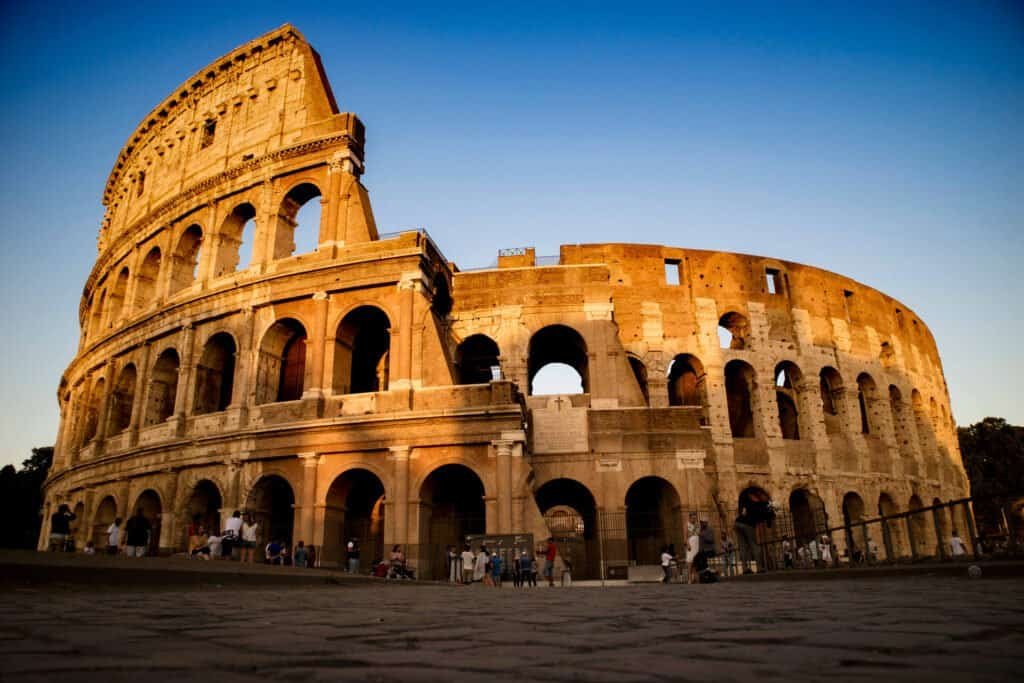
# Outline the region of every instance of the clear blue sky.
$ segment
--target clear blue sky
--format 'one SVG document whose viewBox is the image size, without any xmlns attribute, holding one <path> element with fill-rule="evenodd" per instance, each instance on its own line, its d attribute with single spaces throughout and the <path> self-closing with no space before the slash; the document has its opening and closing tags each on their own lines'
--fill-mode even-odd
<svg viewBox="0 0 1024 683">
<path fill-rule="evenodd" d="M 553 3 L 465 4 L 323 3 L 89 3 L 4 3 L 0 9 L 2 192 L 2 387 L 0 465 L 27 457 L 32 446 L 52 444 L 57 429 L 56 386 L 78 343 L 77 310 L 82 287 L 94 259 L 103 184 L 121 146 L 143 116 L 193 72 L 236 46 L 287 21 L 296 25 L 320 52 L 341 108 L 358 113 L 368 127 L 367 183 L 382 231 L 425 225 L 449 257 L 464 267 L 487 265 L 499 247 L 530 245 L 549 255 L 563 242 L 638 241 L 764 254 L 821 266 L 855 278 L 905 301 L 932 328 L 942 352 L 956 419 L 963 425 L 991 414 L 1024 424 L 1022 389 L 1024 214 L 1024 7 L 1020 2 L 888 2 L 840 3 L 621 3 L 552 10 Z"/>
</svg>

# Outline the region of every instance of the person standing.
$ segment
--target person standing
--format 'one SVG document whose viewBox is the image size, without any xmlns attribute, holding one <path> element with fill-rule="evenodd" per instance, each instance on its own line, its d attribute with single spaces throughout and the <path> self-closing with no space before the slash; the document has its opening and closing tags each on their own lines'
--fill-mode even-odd
<svg viewBox="0 0 1024 683">
<path fill-rule="evenodd" d="M 535 588 L 537 587 L 537 578 L 539 571 L 539 565 L 536 556 L 535 556 L 530 559 L 530 568 L 528 577 L 530 585 L 530 587 Z"/>
<path fill-rule="evenodd" d="M 794 560 L 792 544 L 788 536 L 785 536 L 782 542 L 781 549 L 782 547 L 783 563 L 784 569 L 792 569 L 794 566 Z"/>
<path fill-rule="evenodd" d="M 456 584 L 460 583 L 462 578 L 462 560 L 455 545 L 449 545 L 447 553 L 449 566 L 448 577 L 449 583 Z"/>
<path fill-rule="evenodd" d="M 120 526 L 122 522 L 122 518 L 118 517 L 107 527 L 107 554 L 112 555 L 117 555 L 120 538 Z"/>
<path fill-rule="evenodd" d="M 697 583 L 698 578 L 697 573 L 696 561 L 700 548 L 700 540 L 696 530 L 692 528 L 691 533 L 688 539 L 688 545 L 686 554 L 687 572 L 687 584 Z"/>
<path fill-rule="evenodd" d="M 251 514 L 246 514 L 241 526 L 241 562 L 253 563 L 254 559 L 254 551 L 258 543 L 259 524 L 255 522 Z"/>
<path fill-rule="evenodd" d="M 71 511 L 67 504 L 61 504 L 56 512 L 51 517 L 50 542 L 50 551 L 54 550 L 63 552 L 67 550 L 67 542 L 71 534 L 70 523 L 77 518 Z"/>
<path fill-rule="evenodd" d="M 823 565 L 827 568 L 833 564 L 833 559 L 831 541 L 828 535 L 822 535 L 820 545 L 821 558 Z"/>
<path fill-rule="evenodd" d="M 555 559 L 557 555 L 557 547 L 552 536 L 548 536 L 547 543 L 544 555 L 545 559 L 544 574 L 548 581 L 549 587 L 554 587 L 554 581 L 553 576 Z"/>
<path fill-rule="evenodd" d="M 492 583 L 495 587 L 500 588 L 502 580 L 502 571 L 503 563 L 499 552 L 496 551 L 491 557 L 491 571 Z"/>
<path fill-rule="evenodd" d="M 474 582 L 485 581 L 485 577 L 487 573 L 487 565 L 489 560 L 488 553 L 486 546 L 482 545 L 475 556 L 473 579 Z"/>
<path fill-rule="evenodd" d="M 667 545 L 663 545 L 661 549 L 661 565 L 663 572 L 663 578 L 661 582 L 664 584 L 670 583 L 672 571 L 672 564 L 675 558 L 671 554 Z"/>
<path fill-rule="evenodd" d="M 351 574 L 358 574 L 360 570 L 360 557 L 361 553 L 358 539 L 354 538 L 350 538 L 347 545 L 348 572 Z"/>
<path fill-rule="evenodd" d="M 471 549 L 469 544 L 466 544 L 461 554 L 462 577 L 462 583 L 467 585 L 472 584 L 475 566 L 475 557 Z"/>
<path fill-rule="evenodd" d="M 723 530 L 721 537 L 721 546 L 723 555 L 725 575 L 730 577 L 736 575 L 736 550 L 735 545 Z"/>
<path fill-rule="evenodd" d="M 966 548 L 964 542 L 960 537 L 957 530 L 952 530 L 952 536 L 950 540 L 951 553 L 954 558 L 964 557 L 966 554 Z"/>
<path fill-rule="evenodd" d="M 521 554 L 517 561 L 519 566 L 520 580 L 520 586 L 525 588 L 528 584 L 535 586 L 536 584 L 535 577 L 532 573 L 532 567 L 533 563 L 525 549 Z"/>
<path fill-rule="evenodd" d="M 148 519 L 144 516 L 142 508 L 138 508 L 135 515 L 126 522 L 125 535 L 126 553 L 128 557 L 143 557 L 146 553 L 149 538 L 152 527 Z"/>
<path fill-rule="evenodd" d="M 294 566 L 305 568 L 308 566 L 309 554 L 305 546 L 304 541 L 300 540 L 297 545 L 293 554 L 294 562 Z"/>
<path fill-rule="evenodd" d="M 714 531 L 710 526 L 709 521 L 703 520 L 699 524 L 699 540 L 698 553 L 696 559 L 697 570 L 698 574 L 708 569 L 710 559 L 714 557 L 716 553 Z"/>
<path fill-rule="evenodd" d="M 243 521 L 239 510 L 235 510 L 230 518 L 226 522 L 222 536 L 222 551 L 224 556 L 230 558 L 234 548 L 237 544 L 241 543 L 241 530 Z"/>
</svg>

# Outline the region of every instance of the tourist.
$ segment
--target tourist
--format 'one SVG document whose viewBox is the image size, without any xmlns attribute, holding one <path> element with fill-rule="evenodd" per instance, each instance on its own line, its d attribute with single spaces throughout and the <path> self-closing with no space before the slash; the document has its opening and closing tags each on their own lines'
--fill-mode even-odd
<svg viewBox="0 0 1024 683">
<path fill-rule="evenodd" d="M 255 522 L 251 514 L 246 514 L 240 528 L 241 541 L 240 545 L 241 549 L 241 561 L 249 563 L 254 562 L 254 550 L 257 544 L 258 538 L 259 524 Z"/>
<path fill-rule="evenodd" d="M 499 588 L 501 587 L 502 579 L 502 570 L 503 564 L 502 559 L 499 553 L 495 552 L 491 557 L 491 569 L 492 585 Z"/>
<path fill-rule="evenodd" d="M 783 538 L 781 546 L 782 550 L 783 562 L 784 569 L 790 569 L 794 567 L 794 561 L 793 546 L 788 535 Z"/>
<path fill-rule="evenodd" d="M 475 557 L 469 544 L 465 544 L 461 554 L 462 570 L 462 583 L 468 585 L 472 583 L 475 569 Z"/>
<path fill-rule="evenodd" d="M 554 587 L 554 581 L 553 576 L 555 559 L 557 555 L 557 547 L 553 538 L 553 537 L 548 536 L 544 557 L 545 557 L 544 574 L 548 581 L 549 587 Z"/>
<path fill-rule="evenodd" d="M 820 566 L 820 553 L 817 538 L 816 536 L 811 538 L 807 545 L 809 559 L 810 561 L 809 568 L 816 568 Z"/>
<path fill-rule="evenodd" d="M 454 544 L 448 546 L 448 556 L 449 568 L 448 575 L 449 583 L 455 584 L 459 584 L 462 580 L 463 569 L 461 556 L 457 550 L 457 548 Z"/>
<path fill-rule="evenodd" d="M 484 581 L 487 570 L 487 565 L 489 560 L 487 548 L 482 544 L 475 556 L 473 576 L 473 582 L 477 582 Z"/>
<path fill-rule="evenodd" d="M 492 568 L 493 554 L 487 549 L 482 547 L 482 553 L 485 557 L 484 570 L 484 574 L 482 578 L 482 581 L 484 585 L 493 587 Z"/>
<path fill-rule="evenodd" d="M 952 536 L 950 540 L 951 553 L 954 558 L 962 557 L 966 555 L 966 548 L 964 543 L 959 536 L 958 531 L 954 529 L 952 532 Z"/>
<path fill-rule="evenodd" d="M 120 526 L 123 520 L 117 516 L 107 529 L 107 554 L 112 555 L 117 555 L 120 536 Z"/>
<path fill-rule="evenodd" d="M 199 552 L 200 556 L 207 560 L 214 559 L 222 556 L 222 536 L 211 532 L 207 539 L 205 549 L 200 547 Z"/>
<path fill-rule="evenodd" d="M 66 551 L 71 532 L 70 531 L 70 523 L 77 518 L 71 511 L 67 504 L 61 504 L 56 512 L 51 516 L 50 547 L 50 551 Z"/>
<path fill-rule="evenodd" d="M 697 582 L 697 575 L 696 560 L 699 553 L 699 536 L 695 528 L 691 528 L 687 541 L 687 547 L 685 556 L 685 560 L 687 567 L 687 583 L 692 584 Z"/>
<path fill-rule="evenodd" d="M 235 510 L 227 521 L 222 536 L 222 550 L 225 557 L 231 558 L 235 545 L 241 542 L 241 529 L 243 523 L 240 510 Z"/>
<path fill-rule="evenodd" d="M 797 566 L 802 569 L 807 567 L 809 556 L 807 548 L 803 544 L 798 544 L 796 553 L 797 559 Z"/>
<path fill-rule="evenodd" d="M 723 557 L 723 561 L 724 571 L 726 576 L 734 576 L 736 573 L 736 550 L 735 545 L 723 530 L 721 537 L 721 546 Z"/>
<path fill-rule="evenodd" d="M 535 555 L 530 560 L 530 568 L 528 576 L 530 587 L 535 588 L 537 587 L 537 579 L 539 571 L 539 564 Z"/>
<path fill-rule="evenodd" d="M 283 557 L 284 545 L 274 538 L 265 546 L 265 558 L 266 562 L 272 565 L 281 565 L 283 561 Z"/>
<path fill-rule="evenodd" d="M 129 557 L 143 557 L 146 553 L 149 538 L 152 527 L 148 519 L 144 516 L 142 508 L 138 508 L 135 515 L 127 521 L 125 528 L 125 535 L 126 555 Z"/>
<path fill-rule="evenodd" d="M 83 550 L 83 553 L 87 555 L 95 555 L 96 553 L 94 541 L 90 540 L 87 541 Z"/>
<path fill-rule="evenodd" d="M 698 575 L 708 569 L 710 559 L 714 557 L 716 553 L 714 531 L 707 520 L 702 520 L 699 524 L 700 528 L 698 533 L 699 539 L 699 548 L 696 561 Z"/>
<path fill-rule="evenodd" d="M 348 572 L 351 574 L 358 574 L 360 569 L 360 549 L 358 539 L 354 538 L 350 538 L 346 548 L 348 564 Z"/>
<path fill-rule="evenodd" d="M 670 583 L 672 574 L 672 565 L 675 559 L 669 551 L 668 545 L 662 545 L 660 557 L 663 574 L 662 583 L 666 584 Z"/>
<path fill-rule="evenodd" d="M 734 525 L 734 529 L 736 533 L 743 574 L 751 573 L 750 562 L 756 563 L 761 554 L 761 550 L 757 540 L 757 525 L 764 524 L 770 527 L 775 515 L 771 502 L 764 493 L 755 493 L 749 492 L 741 502 L 739 512 Z"/>
<path fill-rule="evenodd" d="M 201 518 L 199 514 L 194 514 L 187 529 L 187 550 L 190 556 L 194 549 L 204 544 L 205 538 L 204 532 L 201 522 Z"/>
<path fill-rule="evenodd" d="M 520 586 L 525 587 L 531 584 L 535 586 L 535 578 L 532 573 L 532 568 L 533 562 L 525 549 L 516 560 L 519 568 L 520 580 Z"/>
<path fill-rule="evenodd" d="M 307 549 L 305 546 L 304 541 L 300 540 L 297 544 L 294 554 L 294 566 L 305 568 L 308 566 L 309 554 Z"/>
<path fill-rule="evenodd" d="M 829 568 L 833 563 L 833 558 L 831 541 L 828 535 L 823 534 L 819 545 L 822 563 L 824 567 Z"/>
</svg>

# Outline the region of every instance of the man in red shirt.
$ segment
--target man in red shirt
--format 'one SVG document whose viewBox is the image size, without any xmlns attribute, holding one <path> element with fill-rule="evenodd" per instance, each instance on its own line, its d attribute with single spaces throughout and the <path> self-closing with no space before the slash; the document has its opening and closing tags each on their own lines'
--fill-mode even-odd
<svg viewBox="0 0 1024 683">
<path fill-rule="evenodd" d="M 555 558 L 557 554 L 557 548 L 555 543 L 553 537 L 548 537 L 545 553 L 545 560 L 544 575 L 547 577 L 550 587 L 554 587 L 554 582 L 553 575 Z"/>
</svg>

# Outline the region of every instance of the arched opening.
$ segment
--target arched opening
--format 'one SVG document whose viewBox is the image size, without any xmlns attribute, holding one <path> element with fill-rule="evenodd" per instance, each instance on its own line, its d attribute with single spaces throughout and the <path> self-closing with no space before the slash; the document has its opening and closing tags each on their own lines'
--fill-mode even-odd
<svg viewBox="0 0 1024 683">
<path fill-rule="evenodd" d="M 535 499 L 549 531 L 558 546 L 560 555 L 571 563 L 573 577 L 580 579 L 600 579 L 600 552 L 597 522 L 597 507 L 593 496 L 587 487 L 572 479 L 561 478 L 549 481 L 536 490 Z"/>
<path fill-rule="evenodd" d="M 869 414 L 869 403 L 872 403 L 876 398 L 876 386 L 874 380 L 866 373 L 862 373 L 857 377 L 858 393 L 858 400 L 860 415 L 861 434 L 870 434 L 873 430 L 872 420 Z"/>
<path fill-rule="evenodd" d="M 775 387 L 780 429 L 783 439 L 800 440 L 799 414 L 798 405 L 799 396 L 797 388 L 803 376 L 796 365 L 787 361 L 779 364 L 775 370 Z"/>
<path fill-rule="evenodd" d="M 287 547 L 292 547 L 295 497 L 291 485 L 280 475 L 268 475 L 259 479 L 250 492 L 246 500 L 245 510 L 252 515 L 262 535 L 261 542 L 265 543 L 274 540 L 281 542 Z"/>
<path fill-rule="evenodd" d="M 188 548 L 188 540 L 189 526 L 194 523 L 208 534 L 215 532 L 219 533 L 221 529 L 221 510 L 223 506 L 221 494 L 216 484 L 210 480 L 204 479 L 196 483 L 184 508 L 184 524 L 180 524 L 181 547 Z"/>
<path fill-rule="evenodd" d="M 686 354 L 679 354 L 669 363 L 668 380 L 669 406 L 702 406 L 706 404 L 706 376 L 703 366 L 696 357 Z"/>
<path fill-rule="evenodd" d="M 831 367 L 823 367 L 819 374 L 819 381 L 822 410 L 825 418 L 826 434 L 837 434 L 841 432 L 841 421 L 840 414 L 842 403 L 843 382 L 840 375 L 836 369 Z"/>
<path fill-rule="evenodd" d="M 490 382 L 494 377 L 493 368 L 498 367 L 500 372 L 500 354 L 498 344 L 484 334 L 476 334 L 468 337 L 459 344 L 456 350 L 456 367 L 459 384 L 478 384 Z"/>
<path fill-rule="evenodd" d="M 752 367 L 743 361 L 732 360 L 725 367 L 725 383 L 731 432 L 734 438 L 751 438 L 755 436 L 754 413 L 752 402 L 755 394 L 755 373 Z"/>
<path fill-rule="evenodd" d="M 749 322 L 745 316 L 736 312 L 728 312 L 719 319 L 718 334 L 721 348 L 735 350 L 749 348 L 750 329 Z"/>
<path fill-rule="evenodd" d="M 648 375 L 646 367 L 638 357 L 628 354 L 627 358 L 635 380 L 642 396 L 644 405 L 650 405 L 648 386 Z"/>
<path fill-rule="evenodd" d="M 431 302 L 431 310 L 434 315 L 442 321 L 446 319 L 450 312 L 453 304 L 448 281 L 444 274 L 439 272 L 433 277 L 433 294 Z"/>
<path fill-rule="evenodd" d="M 913 455 L 910 445 L 906 412 L 906 407 L 903 401 L 901 392 L 896 385 L 889 385 L 889 402 L 894 433 L 899 451 L 905 460 L 904 466 L 913 469 L 909 472 L 914 476 L 918 475 L 915 462 L 910 459 Z"/>
<path fill-rule="evenodd" d="M 746 570 L 748 561 L 756 562 L 759 572 L 762 567 L 768 568 L 774 560 L 772 553 L 766 553 L 764 544 L 769 539 L 769 532 L 775 523 L 775 513 L 769 493 L 759 486 L 748 486 L 741 491 L 737 499 L 737 522 L 735 529 L 739 532 L 741 519 L 743 527 L 752 528 L 753 538 L 748 538 L 745 533 L 737 533 L 737 556 L 741 566 Z"/>
<path fill-rule="evenodd" d="M 937 479 L 939 475 L 938 468 L 939 463 L 935 433 L 931 422 L 927 414 L 923 398 L 918 390 L 913 389 L 911 396 L 912 407 L 923 461 L 925 466 L 925 476 L 930 479 Z"/>
<path fill-rule="evenodd" d="M 143 310 L 153 305 L 157 298 L 157 285 L 159 280 L 162 256 L 159 247 L 154 247 L 149 251 L 136 275 L 136 284 L 134 309 L 138 311 Z"/>
<path fill-rule="evenodd" d="M 384 502 L 385 490 L 383 484 L 376 475 L 365 469 L 351 469 L 338 476 L 328 490 L 324 515 L 324 537 L 321 561 L 328 564 L 344 564 L 347 541 L 354 540 L 358 543 L 360 552 L 361 570 L 369 570 L 373 563 L 388 556 L 384 546 Z"/>
<path fill-rule="evenodd" d="M 82 435 L 82 445 L 87 444 L 95 438 L 97 434 L 100 414 L 106 391 L 105 380 L 101 377 L 94 384 L 87 403 Z"/>
<path fill-rule="evenodd" d="M 119 273 L 115 281 L 110 298 L 110 310 L 108 318 L 108 327 L 113 327 L 124 317 L 127 312 L 126 308 L 126 293 L 129 279 L 130 277 L 129 270 L 126 266 Z"/>
<path fill-rule="evenodd" d="M 236 346 L 233 338 L 228 333 L 220 332 L 212 336 L 206 343 L 196 368 L 195 391 L 193 413 L 199 415 L 226 410 L 232 402 L 233 394 L 233 386 L 236 358 Z"/>
<path fill-rule="evenodd" d="M 115 499 L 111 496 L 106 496 L 97 507 L 93 520 L 91 538 L 98 552 L 102 552 L 107 547 L 108 541 L 108 529 L 115 520 L 117 513 L 117 508 Z"/>
<path fill-rule="evenodd" d="M 333 390 L 334 394 L 349 394 L 369 392 L 387 391 L 389 375 L 390 321 L 383 311 L 373 306 L 360 306 L 347 314 L 340 323 L 336 332 L 334 353 Z"/>
<path fill-rule="evenodd" d="M 146 555 L 159 555 L 161 524 L 162 506 L 160 496 L 153 489 L 147 489 L 140 494 L 131 510 L 130 514 L 134 515 L 139 509 L 150 524 L 150 532 Z"/>
<path fill-rule="evenodd" d="M 527 368 L 530 395 L 587 393 L 589 389 L 588 360 L 586 344 L 582 336 L 575 330 L 569 327 L 555 324 L 544 328 L 533 335 L 529 343 Z"/>
<path fill-rule="evenodd" d="M 638 480 L 631 485 L 625 496 L 628 556 L 633 565 L 660 564 L 661 547 L 670 544 L 675 545 L 677 553 L 683 549 L 685 541 L 681 517 L 681 505 L 678 493 L 673 485 L 660 477 L 648 476 Z"/>
<path fill-rule="evenodd" d="M 887 560 L 894 560 L 907 554 L 907 548 L 904 542 L 904 535 L 901 528 L 904 520 L 887 520 L 882 523 L 882 532 Z M 892 497 L 888 493 L 882 492 L 878 500 L 878 514 L 883 517 L 898 514 L 899 510 Z"/>
<path fill-rule="evenodd" d="M 275 259 L 285 258 L 295 254 L 302 254 L 316 251 L 318 246 L 321 218 L 321 201 L 311 201 L 321 196 L 320 188 L 310 183 L 303 183 L 290 190 L 283 200 L 278 215 L 274 254 Z"/>
<path fill-rule="evenodd" d="M 913 546 L 911 549 L 914 554 L 921 557 L 931 556 L 934 552 L 934 532 L 928 534 L 929 515 L 920 512 L 909 516 L 907 519 L 911 533 Z M 908 511 L 912 512 L 921 510 L 924 506 L 922 501 L 917 494 L 913 494 L 908 501 Z"/>
<path fill-rule="evenodd" d="M 96 339 L 102 332 L 103 313 L 106 300 L 106 290 L 102 290 L 97 296 L 95 296 L 90 308 L 89 339 Z"/>
<path fill-rule="evenodd" d="M 216 262 L 214 272 L 215 277 L 235 272 L 247 268 L 251 260 L 256 214 L 255 208 L 249 203 L 244 203 L 235 207 L 222 223 L 219 234 Z M 243 255 L 243 248 L 247 252 Z"/>
<path fill-rule="evenodd" d="M 146 426 L 163 423 L 174 414 L 180 366 L 179 356 L 175 349 L 168 348 L 162 352 L 154 365 L 149 385 L 148 400 L 145 421 Z"/>
<path fill-rule="evenodd" d="M 303 326 L 294 319 L 286 318 L 275 323 L 265 334 L 260 347 L 257 376 L 256 403 L 261 404 L 297 400 L 302 397 L 304 383 L 307 335 Z"/>
<path fill-rule="evenodd" d="M 128 364 L 122 370 L 111 394 L 108 412 L 108 420 L 107 435 L 113 435 L 118 434 L 129 428 L 131 422 L 137 378 L 137 373 L 134 364 Z"/>
<path fill-rule="evenodd" d="M 486 533 L 486 517 L 484 501 L 484 486 L 479 477 L 468 467 L 456 464 L 448 464 L 435 469 L 425 480 L 420 490 L 420 536 L 424 551 L 420 558 L 420 577 L 425 578 L 440 579 L 445 577 L 443 549 L 450 544 L 462 547 L 468 535 Z"/>
<path fill-rule="evenodd" d="M 170 291 L 172 295 L 190 286 L 197 279 L 203 235 L 202 229 L 197 225 L 191 225 L 183 233 L 174 252 L 171 276 Z"/>
<path fill-rule="evenodd" d="M 860 495 L 855 492 L 847 492 L 844 497 L 842 503 L 842 511 L 845 531 L 848 559 L 853 564 L 864 562 L 866 549 L 864 544 L 865 532 L 863 527 L 853 526 L 865 518 L 865 508 L 863 500 Z"/>
<path fill-rule="evenodd" d="M 792 492 L 789 498 L 789 507 L 792 519 L 793 538 L 800 543 L 806 543 L 814 539 L 818 539 L 828 528 L 828 521 L 824 503 L 820 497 L 804 488 L 798 488 Z"/>
</svg>

